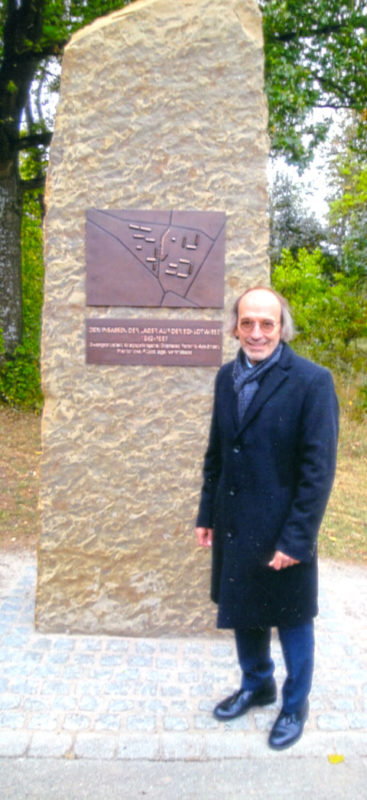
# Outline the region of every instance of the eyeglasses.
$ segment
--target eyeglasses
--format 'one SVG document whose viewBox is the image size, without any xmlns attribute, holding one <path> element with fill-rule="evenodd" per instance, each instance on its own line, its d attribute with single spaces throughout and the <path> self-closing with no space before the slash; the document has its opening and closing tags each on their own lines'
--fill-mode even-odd
<svg viewBox="0 0 367 800">
<path fill-rule="evenodd" d="M 246 333 L 252 332 L 257 322 L 262 333 L 269 334 L 273 332 L 278 325 L 280 325 L 280 322 L 275 322 L 271 320 L 258 320 L 256 321 L 248 319 L 242 319 L 239 324 L 240 328 Z"/>
</svg>

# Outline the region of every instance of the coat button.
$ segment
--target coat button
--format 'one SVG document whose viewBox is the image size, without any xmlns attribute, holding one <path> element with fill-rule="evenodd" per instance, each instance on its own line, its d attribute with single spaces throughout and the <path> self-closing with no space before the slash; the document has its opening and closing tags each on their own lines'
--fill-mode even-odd
<svg viewBox="0 0 367 800">
<path fill-rule="evenodd" d="M 233 538 L 233 533 L 231 532 L 227 532 L 226 535 L 227 539 L 231 541 Z"/>
<path fill-rule="evenodd" d="M 233 453 L 238 454 L 240 453 L 241 449 L 239 445 L 235 445 L 233 448 Z"/>
<path fill-rule="evenodd" d="M 236 490 L 234 488 L 230 488 L 228 493 L 230 497 L 234 497 L 236 494 Z"/>
</svg>

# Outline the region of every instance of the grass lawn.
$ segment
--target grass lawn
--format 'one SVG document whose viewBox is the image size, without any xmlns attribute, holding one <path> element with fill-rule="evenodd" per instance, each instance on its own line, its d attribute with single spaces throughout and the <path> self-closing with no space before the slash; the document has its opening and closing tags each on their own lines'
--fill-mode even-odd
<svg viewBox="0 0 367 800">
<path fill-rule="evenodd" d="M 37 505 L 38 499 L 40 456 L 40 418 L 34 414 L 21 412 L 0 405 L 0 478 L 1 482 L 0 505 L 0 548 L 8 550 L 33 550 L 36 546 L 40 525 Z M 352 401 L 349 397 L 348 390 L 344 389 L 340 392 L 342 401 L 341 428 L 337 476 L 320 535 L 320 556 L 367 564 L 366 474 L 367 458 L 367 420 L 359 421 L 352 418 L 349 406 Z"/>
</svg>

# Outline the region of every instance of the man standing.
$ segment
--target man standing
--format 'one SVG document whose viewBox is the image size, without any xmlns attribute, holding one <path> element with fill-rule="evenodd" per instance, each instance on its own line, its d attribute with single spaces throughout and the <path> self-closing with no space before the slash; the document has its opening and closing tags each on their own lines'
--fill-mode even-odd
<svg viewBox="0 0 367 800">
<path fill-rule="evenodd" d="M 287 675 L 282 691 L 282 709 L 270 732 L 269 743 L 272 748 L 282 749 L 291 745 L 300 738 L 308 712 L 308 696 L 312 682 L 314 642 L 313 619 L 317 612 L 317 535 L 331 489 L 335 471 L 338 423 L 338 407 L 331 375 L 326 369 L 296 355 L 286 342 L 293 337 L 293 323 L 286 300 L 271 289 L 258 287 L 245 291 L 235 304 L 233 332 L 241 345 L 236 359 L 222 367 L 217 374 L 211 431 L 204 464 L 204 478 L 196 530 L 198 544 L 203 547 L 212 546 L 212 600 L 218 604 L 218 627 L 234 629 L 242 680 L 240 690 L 217 705 L 213 714 L 218 720 L 227 721 L 247 712 L 251 707 L 267 705 L 277 698 L 270 650 L 271 626 L 278 628 Z"/>
</svg>

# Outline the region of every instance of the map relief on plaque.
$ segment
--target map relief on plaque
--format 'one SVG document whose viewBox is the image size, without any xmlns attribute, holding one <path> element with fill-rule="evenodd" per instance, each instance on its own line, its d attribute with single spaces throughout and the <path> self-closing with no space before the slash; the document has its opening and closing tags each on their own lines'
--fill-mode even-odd
<svg viewBox="0 0 367 800">
<path fill-rule="evenodd" d="M 87 277 L 86 284 L 87 306 L 133 306 L 219 308 L 223 306 L 224 288 L 225 230 L 225 214 L 221 212 L 181 211 L 110 210 L 88 209 L 86 220 L 86 259 Z"/>
</svg>

